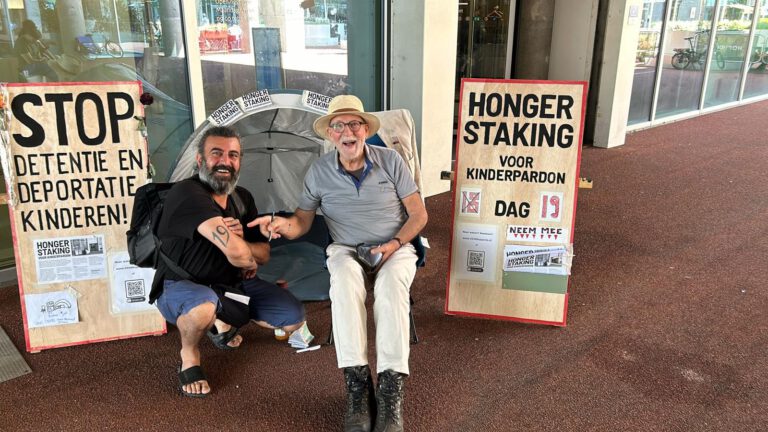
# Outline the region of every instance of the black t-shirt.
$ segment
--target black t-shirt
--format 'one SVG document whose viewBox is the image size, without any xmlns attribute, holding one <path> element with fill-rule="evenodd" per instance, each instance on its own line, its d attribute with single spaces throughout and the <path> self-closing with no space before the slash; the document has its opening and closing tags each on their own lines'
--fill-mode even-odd
<svg viewBox="0 0 768 432">
<path fill-rule="evenodd" d="M 244 231 L 244 239 L 249 242 L 267 241 L 257 228 L 246 228 L 246 223 L 257 217 L 258 213 L 253 197 L 246 189 L 237 186 L 236 191 L 242 203 L 243 210 L 240 214 L 232 197 L 228 197 L 226 209 L 223 209 L 214 201 L 211 188 L 195 176 L 176 183 L 168 193 L 158 228 L 158 235 L 162 243 L 162 250 L 177 264 L 191 275 L 197 283 L 208 285 L 217 284 L 233 285 L 241 280 L 240 269 L 230 264 L 225 255 L 221 250 L 197 231 L 199 225 L 214 216 L 235 217 L 241 221 Z M 161 259 L 155 276 L 165 279 L 179 280 L 184 278 L 172 272 Z M 160 292 L 153 288 L 152 299 L 157 298 Z"/>
</svg>

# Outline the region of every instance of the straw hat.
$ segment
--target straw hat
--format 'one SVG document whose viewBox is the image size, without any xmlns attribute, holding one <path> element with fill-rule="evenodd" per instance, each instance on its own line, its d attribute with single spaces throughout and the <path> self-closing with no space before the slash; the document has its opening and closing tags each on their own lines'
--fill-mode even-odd
<svg viewBox="0 0 768 432">
<path fill-rule="evenodd" d="M 56 57 L 55 60 L 49 60 L 48 63 L 62 78 L 71 77 L 81 72 L 82 68 L 82 63 L 79 59 L 67 54 L 63 54 Z"/>
<path fill-rule="evenodd" d="M 320 117 L 314 121 L 313 126 L 314 131 L 322 138 L 329 139 L 327 135 L 327 131 L 330 122 L 334 117 L 345 114 L 358 115 L 368 126 L 368 132 L 367 139 L 377 133 L 380 126 L 380 121 L 376 116 L 365 112 L 361 100 L 355 96 L 351 95 L 340 95 L 333 98 L 330 103 L 328 109 L 328 114 Z"/>
</svg>

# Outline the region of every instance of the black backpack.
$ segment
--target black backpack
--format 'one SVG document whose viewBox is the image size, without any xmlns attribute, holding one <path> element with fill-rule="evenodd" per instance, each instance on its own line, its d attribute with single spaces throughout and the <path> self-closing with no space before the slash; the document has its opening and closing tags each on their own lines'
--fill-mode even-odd
<svg viewBox="0 0 768 432">
<path fill-rule="evenodd" d="M 126 234 L 130 263 L 139 267 L 150 268 L 156 268 L 161 258 L 172 271 L 185 279 L 192 279 L 189 273 L 177 266 L 161 249 L 161 242 L 157 235 L 157 231 L 162 213 L 165 199 L 174 183 L 147 183 L 137 189 L 134 199 L 133 210 L 129 229 Z"/>
</svg>

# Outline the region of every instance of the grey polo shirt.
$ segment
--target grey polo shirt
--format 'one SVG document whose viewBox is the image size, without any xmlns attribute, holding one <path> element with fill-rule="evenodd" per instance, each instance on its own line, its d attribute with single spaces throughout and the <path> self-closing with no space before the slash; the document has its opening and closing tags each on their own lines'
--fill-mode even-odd
<svg viewBox="0 0 768 432">
<path fill-rule="evenodd" d="M 303 193 L 298 208 L 309 211 L 315 211 L 319 208 L 324 216 L 331 235 L 336 242 L 352 246 L 361 243 L 380 244 L 395 236 L 407 219 L 408 215 L 401 200 L 418 191 L 417 187 L 402 157 L 394 150 L 387 148 L 365 145 L 366 166 L 359 181 L 345 172 L 338 160 L 338 152 L 335 150 L 324 155 L 313 163 L 305 176 Z"/>
</svg>

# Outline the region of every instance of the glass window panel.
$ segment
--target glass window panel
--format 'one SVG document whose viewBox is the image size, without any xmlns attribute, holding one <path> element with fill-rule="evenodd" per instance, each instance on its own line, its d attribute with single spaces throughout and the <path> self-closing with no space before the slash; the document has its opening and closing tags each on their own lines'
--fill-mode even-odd
<svg viewBox="0 0 768 432">
<path fill-rule="evenodd" d="M 459 2 L 458 9 L 458 23 L 456 97 L 458 101 L 461 78 L 504 78 L 507 62 L 507 47 L 510 28 L 509 17 L 511 13 L 511 6 L 509 1 L 470 0 L 466 2 Z"/>
<path fill-rule="evenodd" d="M 740 79 L 746 57 L 755 2 L 754 0 L 721 0 L 718 8 L 717 19 L 717 29 L 715 38 L 714 53 L 710 66 L 704 105 L 706 107 L 713 106 L 737 100 L 740 87 Z"/>
<path fill-rule="evenodd" d="M 331 96 L 351 93 L 359 96 L 370 110 L 380 108 L 378 60 L 380 56 L 380 44 L 378 40 L 377 1 L 325 0 L 288 1 L 278 0 L 197 0 L 197 12 L 199 29 L 198 42 L 201 53 L 206 113 L 209 114 L 228 100 L 259 89 L 288 89 L 309 90 Z"/>
<path fill-rule="evenodd" d="M 14 252 L 10 224 L 8 206 L 6 205 L 0 205 L 0 233 L 3 235 L 0 235 L 0 269 L 10 267 L 14 265 Z"/>
<path fill-rule="evenodd" d="M 657 100 L 656 118 L 660 118 L 692 111 L 699 108 L 704 72 L 704 67 L 707 55 L 714 9 L 715 0 L 685 0 L 676 3 L 670 13 L 670 18 L 665 30 L 665 51 L 660 60 L 662 62 L 659 93 Z"/>
<path fill-rule="evenodd" d="M 150 0 L 48 0 L 44 1 L 4 2 L 0 38 L 0 81 L 15 82 L 87 82 L 140 80 L 145 91 L 153 94 L 155 103 L 147 109 L 148 140 L 151 160 L 160 178 L 164 179 L 179 150 L 193 130 L 191 116 L 186 61 L 183 46 L 180 1 Z"/>
<path fill-rule="evenodd" d="M 0 204 L 0 269 L 14 265 L 14 253 L 11 232 L 8 206 L 4 204 Z M 6 191 L 2 168 L 0 168 L 0 195 L 4 194 Z"/>
<path fill-rule="evenodd" d="M 641 19 L 641 25 L 635 59 L 635 67 L 629 114 L 628 125 L 650 121 L 650 117 L 654 86 L 656 75 L 658 52 L 664 17 L 666 0 L 644 0 Z"/>
<path fill-rule="evenodd" d="M 33 0 L 29 1 L 0 1 L 0 82 L 67 82 L 140 81 L 144 90 L 153 94 L 155 103 L 146 110 L 150 159 L 160 180 L 165 178 L 180 149 L 193 130 L 181 15 L 181 0 Z M 0 267 L 7 261 L 9 232 L 7 221 L 7 206 L 0 208 Z"/>
<path fill-rule="evenodd" d="M 764 1 L 760 10 L 751 53 L 750 58 L 750 63 L 747 75 L 743 97 L 746 98 L 768 94 L 768 1 Z"/>
</svg>

